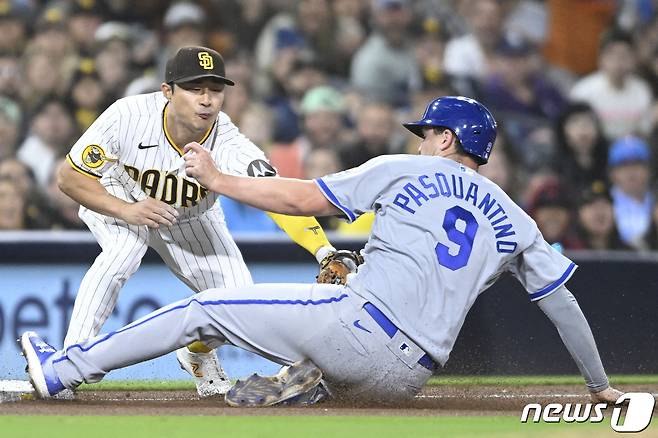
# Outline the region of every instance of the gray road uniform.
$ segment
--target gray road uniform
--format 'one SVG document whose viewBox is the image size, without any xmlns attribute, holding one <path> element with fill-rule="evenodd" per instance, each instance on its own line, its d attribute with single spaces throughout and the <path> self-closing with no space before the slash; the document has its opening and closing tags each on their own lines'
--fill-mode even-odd
<svg viewBox="0 0 658 438">
<path fill-rule="evenodd" d="M 159 356 L 197 339 L 217 344 L 227 341 L 285 365 L 309 357 L 323 370 L 326 382 L 336 393 L 374 397 L 407 397 L 415 395 L 438 365 L 445 364 L 466 316 L 475 299 L 505 271 L 511 271 L 555 324 L 591 389 L 605 389 L 607 380 L 589 327 L 572 295 L 563 287 L 577 266 L 546 243 L 536 225 L 495 183 L 454 161 L 438 157 L 401 155 L 375 158 L 359 167 L 315 180 L 325 197 L 343 212 L 350 222 L 366 211 L 375 211 L 376 219 L 364 252 L 365 262 L 345 286 L 309 284 L 264 284 L 226 290 L 212 289 L 159 310 L 119 330 L 56 353 L 55 369 L 65 387 L 99 380 L 111 370 Z"/>
</svg>

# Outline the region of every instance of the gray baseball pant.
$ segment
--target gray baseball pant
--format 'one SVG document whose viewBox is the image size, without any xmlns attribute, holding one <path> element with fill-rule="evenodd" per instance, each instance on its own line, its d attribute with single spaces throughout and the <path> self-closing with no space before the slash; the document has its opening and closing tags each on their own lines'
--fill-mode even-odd
<svg viewBox="0 0 658 438">
<path fill-rule="evenodd" d="M 54 368 L 65 387 L 73 388 L 82 383 L 97 383 L 110 371 L 161 356 L 199 339 L 212 348 L 228 342 L 281 364 L 287 365 L 306 358 L 311 359 L 323 372 L 325 382 L 334 395 L 384 401 L 414 397 L 433 372 L 417 362 L 424 352 L 400 330 L 391 338 L 363 307 L 365 300 L 346 287 L 322 284 L 260 284 L 230 289 L 210 289 L 162 308 L 116 331 L 101 335 L 57 352 L 54 361 Z"/>
</svg>

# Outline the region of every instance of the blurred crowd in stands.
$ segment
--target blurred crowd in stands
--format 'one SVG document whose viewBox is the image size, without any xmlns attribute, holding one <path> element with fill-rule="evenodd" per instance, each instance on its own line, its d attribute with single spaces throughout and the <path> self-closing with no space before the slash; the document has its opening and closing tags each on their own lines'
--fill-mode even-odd
<svg viewBox="0 0 658 438">
<path fill-rule="evenodd" d="M 359 165 L 380 154 L 415 152 L 419 141 L 401 127 L 400 122 L 419 118 L 429 100 L 442 95 L 466 95 L 487 104 L 500 125 L 491 161 L 480 172 L 497 183 L 535 219 L 548 241 L 561 243 L 566 249 L 658 249 L 658 206 L 655 189 L 658 171 L 658 0 L 205 0 L 194 2 L 155 0 L 0 0 L 0 229 L 85 229 L 77 214 L 77 205 L 58 190 L 55 172 L 73 143 L 107 106 L 123 96 L 160 90 L 166 60 L 181 46 L 206 45 L 221 52 L 227 63 L 227 75 L 238 83 L 227 89 L 224 110 L 247 137 L 264 150 L 282 176 L 312 178 Z M 222 199 L 230 229 L 243 232 L 274 231 L 276 226 L 254 209 Z M 325 228 L 345 234 L 368 232 L 372 216 L 349 226 L 334 218 L 320 219 Z"/>
</svg>

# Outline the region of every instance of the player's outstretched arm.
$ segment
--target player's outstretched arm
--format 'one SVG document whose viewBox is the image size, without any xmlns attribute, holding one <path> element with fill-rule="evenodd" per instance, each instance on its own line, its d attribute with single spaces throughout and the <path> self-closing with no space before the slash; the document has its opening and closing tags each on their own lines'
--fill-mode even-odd
<svg viewBox="0 0 658 438">
<path fill-rule="evenodd" d="M 296 243 L 315 256 L 318 262 L 321 262 L 324 257 L 330 252 L 335 250 L 328 240 L 324 231 L 314 216 L 292 216 L 275 213 L 267 211 L 267 214 L 277 225 L 282 230 Z"/>
<path fill-rule="evenodd" d="M 269 210 L 265 210 L 269 217 L 296 243 L 304 248 L 314 256 L 319 263 L 331 252 L 335 251 L 335 249 L 328 240 L 321 226 L 313 216 L 297 216 L 282 214 Z M 185 153 L 187 167 L 186 171 L 189 175 L 194 176 L 198 175 L 197 179 L 202 185 L 213 184 L 208 180 L 217 174 L 216 164 L 209 162 L 210 158 L 209 154 L 199 148 L 199 154 L 195 160 L 190 157 L 194 154 L 198 154 L 190 147 L 191 152 Z M 269 183 L 274 181 L 276 178 L 264 177 Z"/>
<path fill-rule="evenodd" d="M 195 143 L 190 143 L 185 148 L 186 173 L 190 176 L 196 178 L 199 183 L 209 190 L 224 195 L 262 210 L 282 214 L 298 216 L 321 216 L 336 215 L 341 212 L 328 201 L 313 181 L 285 178 L 259 178 L 235 176 L 220 173 L 207 151 Z"/>
<path fill-rule="evenodd" d="M 178 213 L 174 208 L 163 202 L 152 198 L 133 203 L 129 203 L 110 194 L 97 179 L 81 174 L 74 169 L 68 163 L 64 162 L 58 172 L 58 184 L 61 191 L 80 204 L 94 211 L 104 215 L 121 219 L 130 224 L 137 225 L 146 225 L 153 228 L 157 228 L 161 225 L 169 226 L 176 222 L 176 217 Z"/>
<path fill-rule="evenodd" d="M 613 403 L 622 393 L 610 386 L 590 327 L 575 298 L 565 286 L 560 286 L 556 291 L 536 302 L 539 307 L 554 324 L 565 346 L 576 363 L 585 380 L 593 401 Z"/>
</svg>

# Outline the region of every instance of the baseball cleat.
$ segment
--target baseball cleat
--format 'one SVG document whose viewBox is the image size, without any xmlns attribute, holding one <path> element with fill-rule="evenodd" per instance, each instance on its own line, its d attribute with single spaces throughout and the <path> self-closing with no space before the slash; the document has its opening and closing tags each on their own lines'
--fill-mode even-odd
<svg viewBox="0 0 658 438">
<path fill-rule="evenodd" d="M 58 377 L 53 367 L 52 360 L 52 356 L 57 351 L 34 332 L 28 331 L 23 334 L 20 342 L 22 351 L 27 361 L 27 365 L 26 369 L 37 396 L 42 399 L 49 399 L 64 390 L 65 388 Z"/>
<path fill-rule="evenodd" d="M 331 398 L 331 394 L 321 380 L 319 384 L 307 391 L 284 401 L 280 403 L 280 405 L 291 406 L 308 406 L 316 404 Z"/>
<path fill-rule="evenodd" d="M 189 373 L 194 379 L 198 394 L 200 398 L 216 397 L 225 395 L 231 387 L 230 381 L 219 363 L 215 352 L 205 353 L 195 353 L 190 351 L 186 346 L 176 351 L 176 356 L 181 368 Z"/>
<path fill-rule="evenodd" d="M 288 367 L 283 367 L 277 375 L 270 377 L 262 377 L 255 374 L 243 381 L 239 381 L 226 393 L 225 400 L 232 407 L 262 407 L 275 405 L 285 402 L 312 390 L 319 384 L 322 377 L 322 371 L 309 360 L 305 359 Z"/>
</svg>

